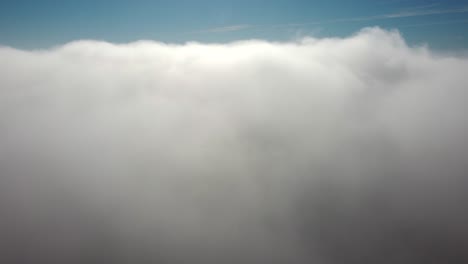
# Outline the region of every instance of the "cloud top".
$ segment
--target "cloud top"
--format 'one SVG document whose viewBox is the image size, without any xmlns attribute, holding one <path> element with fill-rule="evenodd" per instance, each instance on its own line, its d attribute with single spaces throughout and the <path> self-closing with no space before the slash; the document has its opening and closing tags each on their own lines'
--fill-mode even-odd
<svg viewBox="0 0 468 264">
<path fill-rule="evenodd" d="M 468 216 L 464 203 L 467 198 L 468 117 L 466 109 L 468 60 L 463 57 L 436 54 L 424 47 L 409 47 L 398 32 L 369 27 L 350 37 L 323 39 L 306 38 L 284 43 L 255 40 L 223 44 L 191 43 L 176 45 L 145 41 L 119 45 L 95 41 L 79 41 L 46 50 L 26 51 L 0 47 L 0 208 L 5 217 L 0 226 L 2 241 L 10 251 L 1 257 L 8 261 L 56 263 L 336 263 L 463 263 L 468 257 L 462 246 L 468 239 Z"/>
</svg>

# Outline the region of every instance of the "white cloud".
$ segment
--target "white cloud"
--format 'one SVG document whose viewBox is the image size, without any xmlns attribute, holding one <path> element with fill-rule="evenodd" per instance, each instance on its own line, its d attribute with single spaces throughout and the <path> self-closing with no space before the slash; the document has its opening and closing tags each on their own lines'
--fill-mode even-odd
<svg viewBox="0 0 468 264">
<path fill-rule="evenodd" d="M 467 87 L 467 58 L 435 54 L 423 47 L 408 47 L 398 33 L 369 28 L 345 39 L 303 39 L 297 42 L 277 43 L 255 40 L 224 44 L 200 44 L 170 45 L 154 42 L 138 42 L 122 45 L 91 41 L 78 41 L 49 50 L 23 51 L 5 47 L 0 48 L 0 208 L 4 217 L 0 229 L 5 235 L 0 240 L 9 244 L 11 254 L 3 257 L 24 260 L 69 262 L 134 263 L 149 261 L 176 263 L 312 263 L 426 263 L 439 257 L 454 258 L 461 264 L 468 255 L 460 249 L 468 237 L 466 202 L 468 142 Z"/>
</svg>

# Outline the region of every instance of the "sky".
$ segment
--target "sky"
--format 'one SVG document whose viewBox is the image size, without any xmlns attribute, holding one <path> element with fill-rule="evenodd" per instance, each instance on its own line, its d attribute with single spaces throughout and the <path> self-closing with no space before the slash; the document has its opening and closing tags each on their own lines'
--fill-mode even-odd
<svg viewBox="0 0 468 264">
<path fill-rule="evenodd" d="M 0 45 L 29 49 L 45 48 L 80 39 L 91 39 L 122 43 L 145 39 L 173 43 L 184 43 L 189 41 L 210 42 L 228 42 L 247 39 L 263 39 L 277 41 L 286 41 L 304 36 L 329 37 L 343 37 L 354 33 L 363 27 L 378 26 L 388 29 L 399 29 L 410 44 L 419 45 L 426 44 L 435 49 L 450 50 L 466 49 L 468 45 L 468 0 L 449 0 L 445 1 L 431 0 L 358 0 L 354 1 L 320 0 L 315 1 L 303 0 L 249 0 L 227 1 L 202 0 L 198 1 L 166 0 L 141 0 L 137 1 L 109 0 L 96 1 L 46 0 L 42 1 L 24 0 L 1 0 L 0 5 Z"/>
</svg>

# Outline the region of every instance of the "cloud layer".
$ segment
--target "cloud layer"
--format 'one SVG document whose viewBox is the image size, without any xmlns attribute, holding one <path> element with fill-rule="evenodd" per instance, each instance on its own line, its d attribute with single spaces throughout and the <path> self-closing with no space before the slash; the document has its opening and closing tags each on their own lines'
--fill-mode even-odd
<svg viewBox="0 0 468 264">
<path fill-rule="evenodd" d="M 466 208 L 468 176 L 467 58 L 436 54 L 424 47 L 408 47 L 398 32 L 369 28 L 345 39 L 305 39 L 288 43 L 277 43 L 254 40 L 227 44 L 198 44 L 173 45 L 144 41 L 121 45 L 92 41 L 78 41 L 48 50 L 24 51 L 0 46 L 0 207 L 2 214 L 0 226 L 2 248 L 8 249 L 0 256 L 11 263 L 379 263 L 462 263 L 468 261 L 464 247 L 468 242 L 468 212 Z"/>
</svg>

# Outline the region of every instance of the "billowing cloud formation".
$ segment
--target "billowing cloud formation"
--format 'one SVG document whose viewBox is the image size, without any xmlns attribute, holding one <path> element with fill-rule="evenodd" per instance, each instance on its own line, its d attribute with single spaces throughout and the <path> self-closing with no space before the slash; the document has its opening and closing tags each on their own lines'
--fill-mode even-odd
<svg viewBox="0 0 468 264">
<path fill-rule="evenodd" d="M 371 28 L 345 39 L 306 39 L 289 43 L 251 41 L 214 45 L 193 43 L 173 45 L 151 42 L 139 42 L 123 45 L 79 40 L 50 50 L 24 51 L 0 47 L 0 207 L 2 214 L 0 225 L 2 248 L 7 249 L 1 256 L 7 263 L 369 263 L 467 263 L 468 227 L 467 194 L 468 120 L 466 101 L 468 94 L 468 58 L 438 55 L 423 47 L 408 47 L 398 33 Z"/>
</svg>

